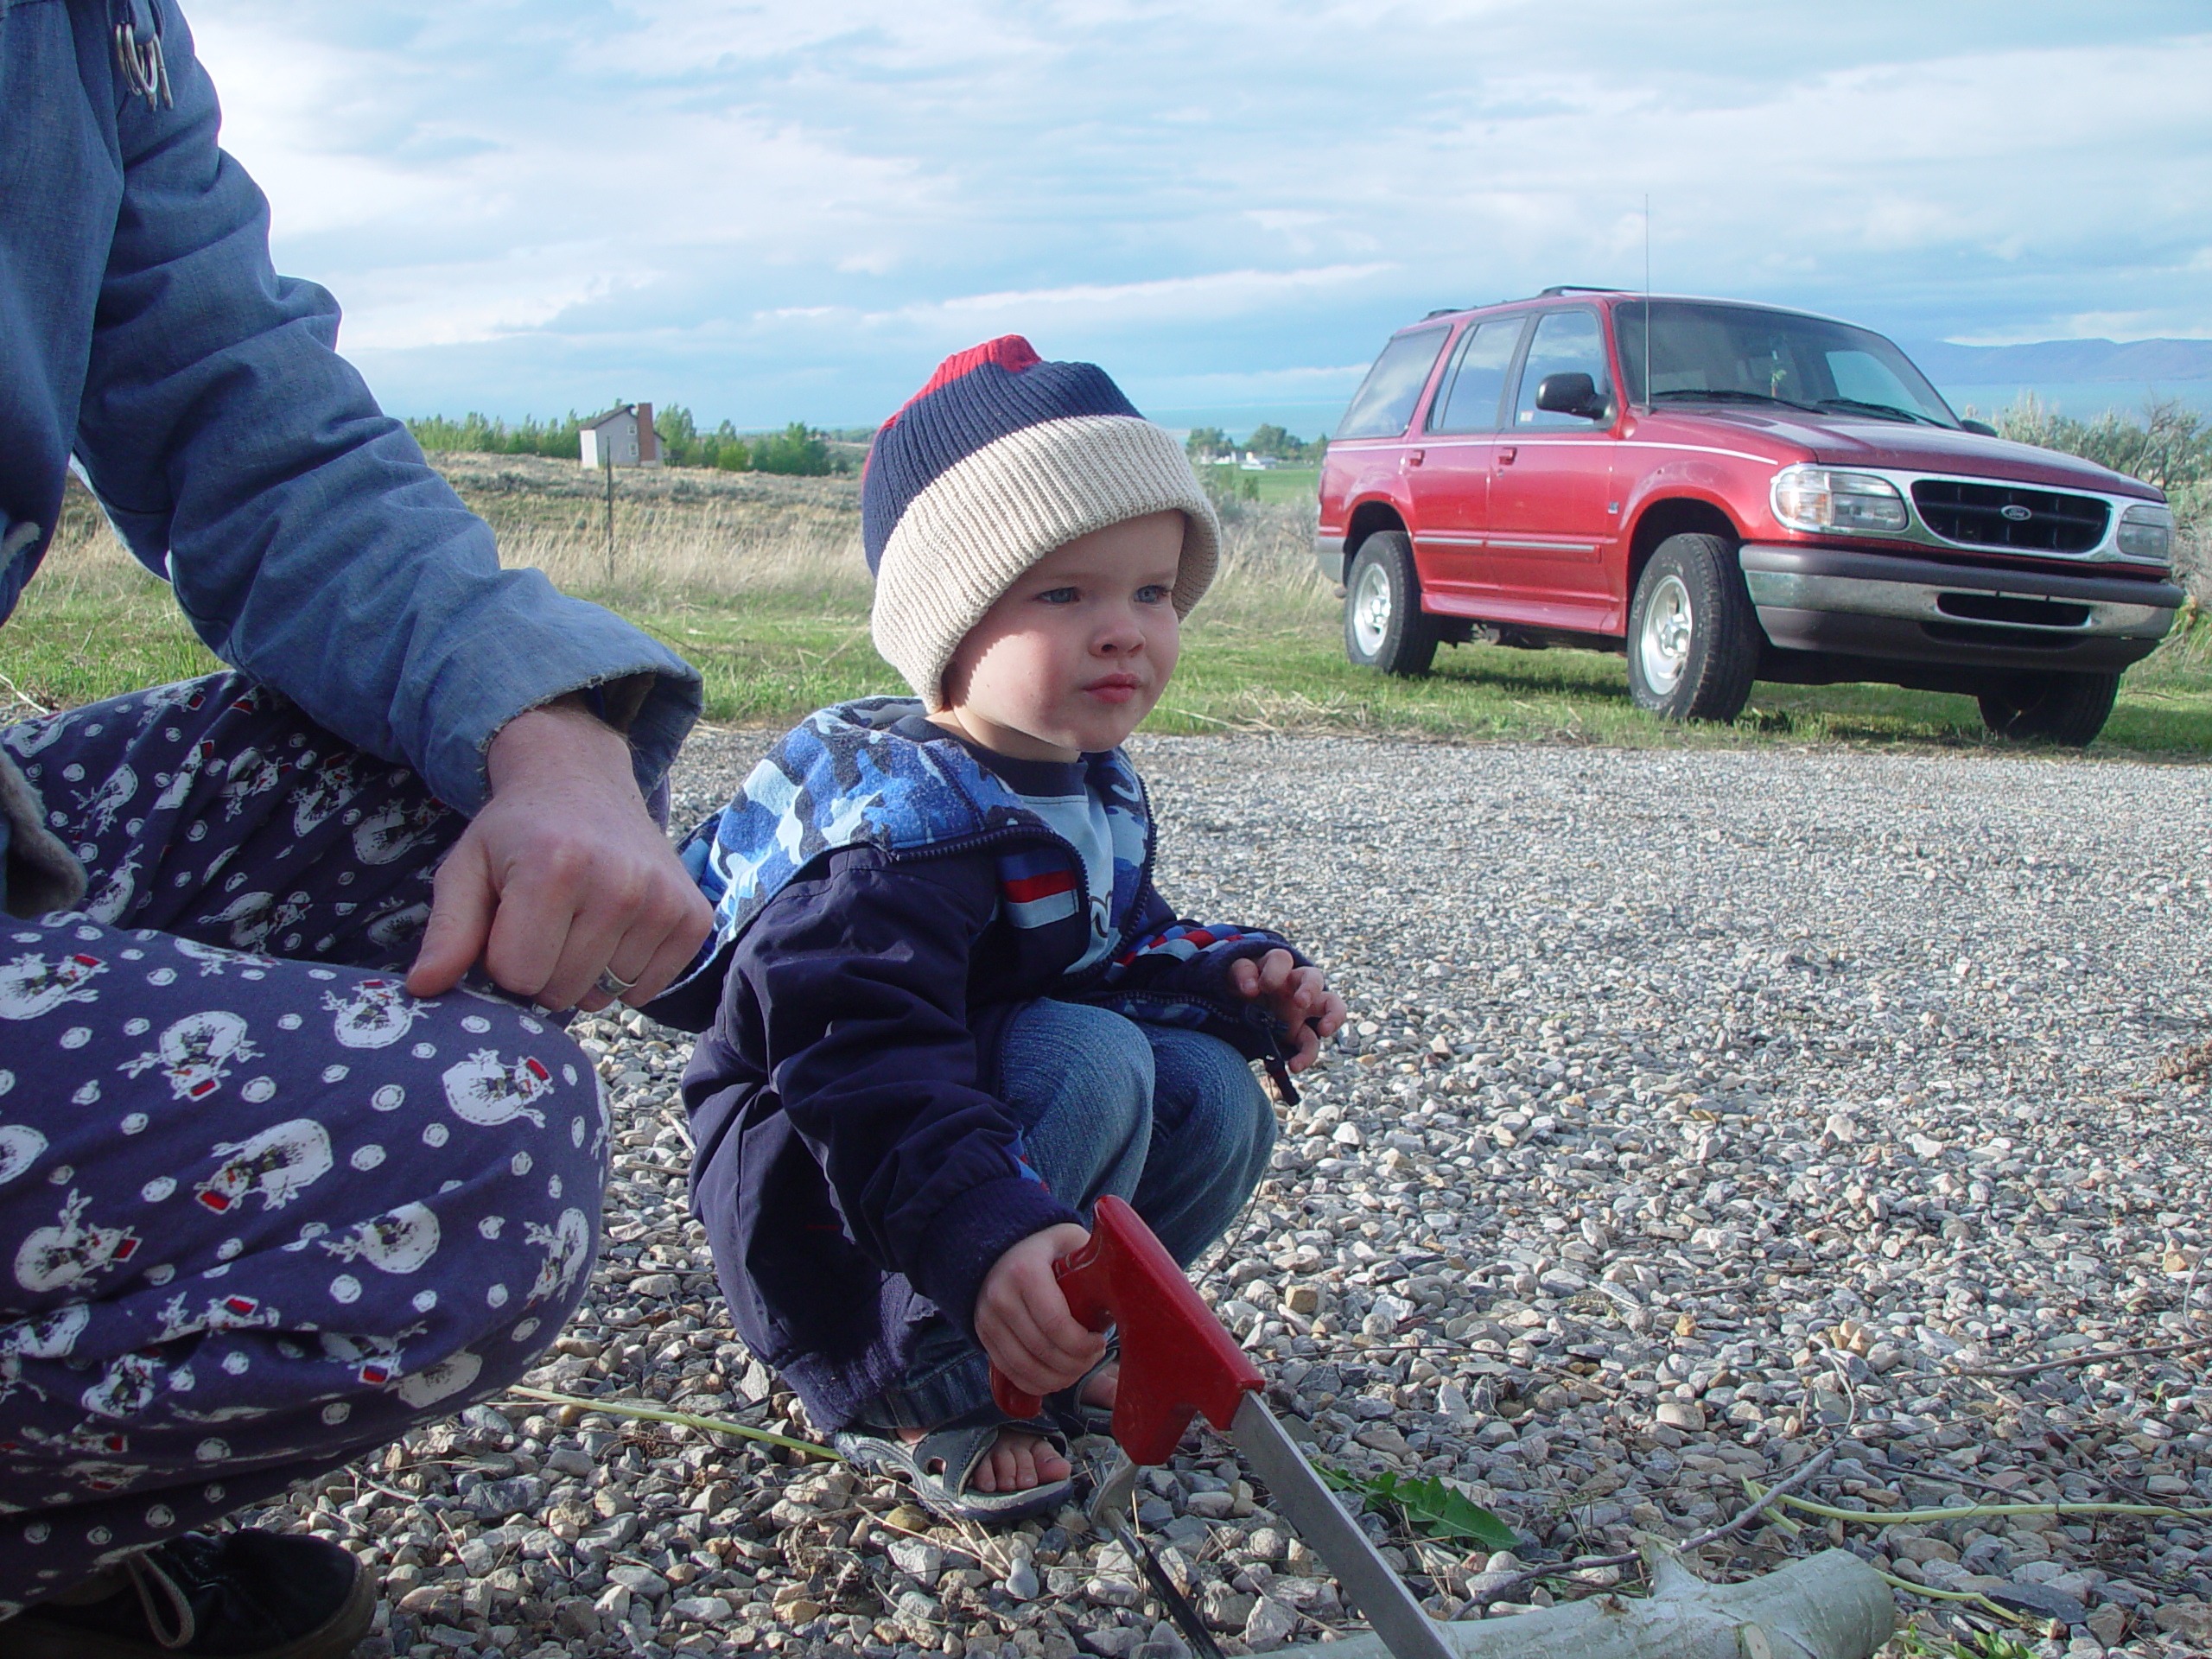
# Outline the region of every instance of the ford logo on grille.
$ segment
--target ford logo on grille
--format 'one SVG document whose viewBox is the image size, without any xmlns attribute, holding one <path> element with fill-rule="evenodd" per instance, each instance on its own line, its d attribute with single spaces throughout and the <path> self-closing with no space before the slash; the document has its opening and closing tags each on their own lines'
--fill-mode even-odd
<svg viewBox="0 0 2212 1659">
<path fill-rule="evenodd" d="M 2033 517 L 2032 511 L 2028 507 L 2017 504 L 2008 504 L 2000 508 L 2000 516 L 2006 520 L 2017 523 L 2026 522 Z"/>
</svg>

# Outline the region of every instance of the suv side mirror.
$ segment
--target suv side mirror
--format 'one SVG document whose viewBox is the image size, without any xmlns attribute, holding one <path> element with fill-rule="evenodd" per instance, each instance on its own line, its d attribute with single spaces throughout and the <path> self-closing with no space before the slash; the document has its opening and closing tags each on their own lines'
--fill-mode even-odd
<svg viewBox="0 0 2212 1659">
<path fill-rule="evenodd" d="M 1602 419 L 1608 408 L 1607 401 L 1598 394 L 1592 375 L 1577 371 L 1547 375 L 1538 385 L 1535 404 L 1538 410 L 1590 419 Z"/>
<path fill-rule="evenodd" d="M 1960 423 L 1961 429 L 1981 435 L 1998 436 L 1997 429 L 1992 425 L 1978 419 L 1961 419 Z"/>
</svg>

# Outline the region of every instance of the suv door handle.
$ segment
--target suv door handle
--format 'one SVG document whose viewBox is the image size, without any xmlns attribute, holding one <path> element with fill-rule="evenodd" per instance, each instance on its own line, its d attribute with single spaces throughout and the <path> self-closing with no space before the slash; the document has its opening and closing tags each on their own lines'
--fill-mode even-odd
<svg viewBox="0 0 2212 1659">
<path fill-rule="evenodd" d="M 1422 465 L 1425 460 L 1425 450 L 1417 449 L 1409 452 L 1407 456 L 1407 465 L 1416 467 Z"/>
<path fill-rule="evenodd" d="M 1511 465 L 1518 454 L 1516 447 L 1502 447 L 1497 453 L 1499 465 Z"/>
</svg>

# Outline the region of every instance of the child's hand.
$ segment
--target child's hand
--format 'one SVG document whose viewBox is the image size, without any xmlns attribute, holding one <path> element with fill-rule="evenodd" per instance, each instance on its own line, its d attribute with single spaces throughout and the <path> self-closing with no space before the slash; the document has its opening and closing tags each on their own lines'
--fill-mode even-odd
<svg viewBox="0 0 2212 1659">
<path fill-rule="evenodd" d="M 976 1335 L 990 1360 L 1021 1392 L 1040 1395 L 1072 1385 L 1105 1355 L 1104 1339 L 1074 1319 L 1053 1273 L 1053 1262 L 1089 1243 L 1088 1230 L 1074 1224 L 1060 1224 L 1028 1236 L 1005 1251 L 988 1271 L 977 1300 L 975 1318 Z"/>
<path fill-rule="evenodd" d="M 1228 974 L 1230 988 L 1244 999 L 1269 1001 L 1279 1021 L 1289 1029 L 1287 1066 L 1292 1072 L 1304 1070 L 1318 1055 L 1321 1040 L 1333 1035 L 1344 1025 L 1348 1011 L 1341 996 L 1327 988 L 1320 969 L 1298 966 L 1290 952 L 1276 948 L 1260 958 L 1242 957 L 1230 964 Z"/>
</svg>

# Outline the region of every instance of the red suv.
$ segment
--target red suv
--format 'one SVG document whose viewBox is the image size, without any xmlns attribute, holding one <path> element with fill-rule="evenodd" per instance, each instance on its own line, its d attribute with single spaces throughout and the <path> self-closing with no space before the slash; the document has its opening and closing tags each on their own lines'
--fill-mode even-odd
<svg viewBox="0 0 2212 1659">
<path fill-rule="evenodd" d="M 1815 315 L 1746 303 L 1554 287 L 1529 300 L 1431 315 L 1391 338 L 1331 441 L 1320 477 L 1319 565 L 1345 592 L 1345 644 L 1352 662 L 1403 675 L 1426 671 L 1440 641 L 1624 650 L 1637 702 L 1670 719 L 1732 720 L 1757 679 L 1800 683 L 1871 681 L 1975 696 L 1993 732 L 2080 744 L 2095 736 L 2111 710 L 2120 671 L 2153 650 L 2184 599 L 2168 569 L 2173 517 L 2158 489 L 2077 458 L 1999 439 L 1982 423 L 1961 421 L 1897 346 L 1870 331 Z"/>
</svg>

